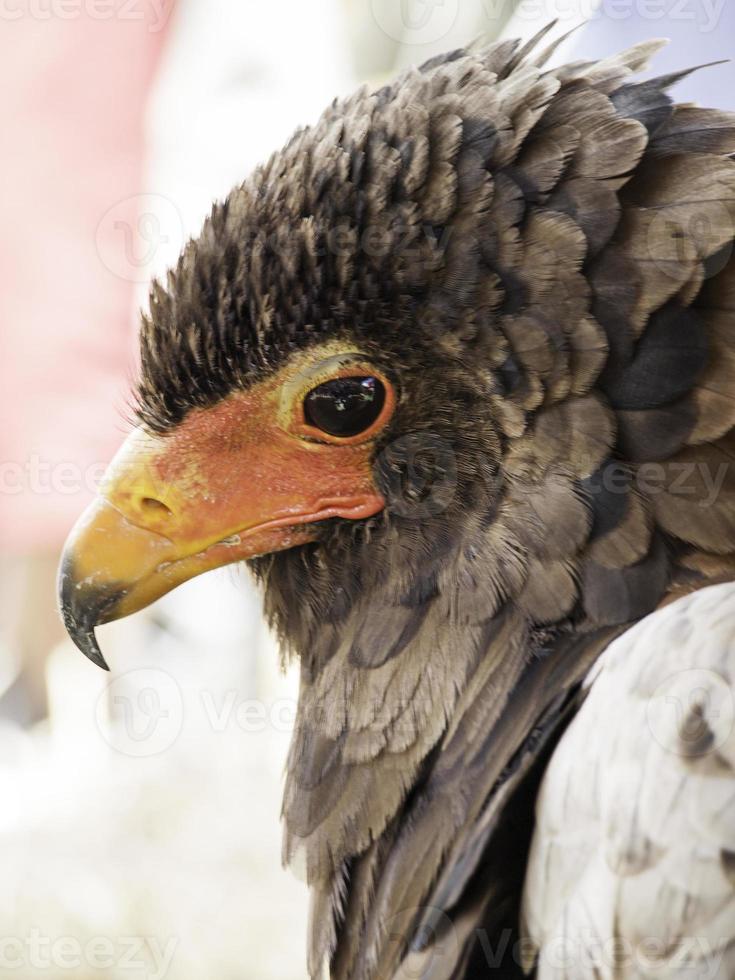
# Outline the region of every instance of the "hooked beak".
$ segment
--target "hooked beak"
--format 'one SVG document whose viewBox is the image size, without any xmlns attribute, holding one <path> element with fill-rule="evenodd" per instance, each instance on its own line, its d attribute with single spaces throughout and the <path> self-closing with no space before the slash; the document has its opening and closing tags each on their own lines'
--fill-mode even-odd
<svg viewBox="0 0 735 980">
<path fill-rule="evenodd" d="M 372 481 L 369 445 L 326 446 L 300 439 L 275 424 L 266 400 L 244 391 L 211 408 L 193 411 L 169 436 L 153 436 L 134 430 L 109 467 L 101 494 L 81 516 L 65 544 L 59 572 L 59 603 L 65 627 L 78 648 L 98 666 L 109 670 L 97 642 L 94 627 L 136 612 L 192 577 L 216 567 L 306 543 L 316 538 L 315 523 L 333 517 L 353 519 L 368 518 L 383 508 L 385 502 Z"/>
</svg>

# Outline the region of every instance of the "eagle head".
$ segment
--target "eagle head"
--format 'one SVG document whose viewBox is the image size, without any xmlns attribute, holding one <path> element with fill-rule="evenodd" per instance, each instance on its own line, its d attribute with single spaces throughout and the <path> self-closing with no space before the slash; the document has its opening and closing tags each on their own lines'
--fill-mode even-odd
<svg viewBox="0 0 735 980">
<path fill-rule="evenodd" d="M 735 307 L 735 125 L 728 115 L 674 103 L 667 93 L 676 76 L 640 82 L 634 76 L 659 44 L 645 43 L 611 59 L 548 70 L 532 45 L 503 42 L 484 49 L 455 51 L 407 71 L 389 85 L 336 102 L 215 208 L 164 283 L 154 284 L 142 328 L 137 427 L 112 463 L 101 494 L 70 534 L 60 573 L 61 605 L 68 630 L 83 652 L 104 667 L 93 628 L 139 609 L 191 577 L 214 567 L 247 559 L 264 586 L 267 612 L 285 645 L 301 657 L 302 685 L 285 798 L 286 858 L 303 850 L 314 893 L 311 970 L 327 955 L 337 976 L 392 976 L 395 965 L 380 926 L 399 908 L 418 908 L 453 868 L 443 898 L 460 895 L 483 851 L 481 807 L 532 755 L 546 723 L 585 671 L 582 647 L 646 615 L 673 590 L 731 573 L 735 536 L 733 311 Z M 418 940 L 420 915 L 406 918 L 402 950 Z M 340 933 L 344 917 L 360 925 Z"/>
</svg>

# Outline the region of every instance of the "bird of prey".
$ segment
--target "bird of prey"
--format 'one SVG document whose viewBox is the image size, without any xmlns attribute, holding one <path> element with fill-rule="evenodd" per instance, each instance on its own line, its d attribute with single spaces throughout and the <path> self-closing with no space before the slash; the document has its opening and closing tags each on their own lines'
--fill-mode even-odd
<svg viewBox="0 0 735 980">
<path fill-rule="evenodd" d="M 68 631 L 85 654 L 105 667 L 93 628 L 136 610 L 206 569 L 246 559 L 263 587 L 266 612 L 285 649 L 300 660 L 300 694 L 283 800 L 284 860 L 302 869 L 311 890 L 308 974 L 342 980 L 497 978 L 735 977 L 735 586 L 735 190 L 735 116 L 673 101 L 668 89 L 685 74 L 639 79 L 659 42 L 646 42 L 609 59 L 551 69 L 539 39 L 452 51 L 407 71 L 389 85 L 335 102 L 214 209 L 165 282 L 154 285 L 142 325 L 137 427 L 113 462 L 102 494 L 73 529 L 60 568 L 60 602 Z"/>
</svg>

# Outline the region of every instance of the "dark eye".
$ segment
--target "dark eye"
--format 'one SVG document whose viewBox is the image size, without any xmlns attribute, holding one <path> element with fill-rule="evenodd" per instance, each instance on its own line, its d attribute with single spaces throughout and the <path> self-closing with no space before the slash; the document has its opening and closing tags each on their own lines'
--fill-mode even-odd
<svg viewBox="0 0 735 980">
<path fill-rule="evenodd" d="M 341 437 L 355 436 L 369 429 L 381 413 L 385 400 L 385 389 L 383 383 L 377 378 L 370 376 L 337 378 L 324 383 L 310 391 L 306 396 L 304 402 L 304 415 L 308 424 L 330 435 Z"/>
</svg>

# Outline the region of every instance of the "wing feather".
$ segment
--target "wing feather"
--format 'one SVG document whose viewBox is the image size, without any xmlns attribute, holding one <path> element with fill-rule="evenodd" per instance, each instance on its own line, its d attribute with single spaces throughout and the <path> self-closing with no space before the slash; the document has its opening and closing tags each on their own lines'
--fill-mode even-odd
<svg viewBox="0 0 735 980">
<path fill-rule="evenodd" d="M 526 966 L 538 959 L 538 980 L 665 978 L 723 978 L 735 976 L 735 879 L 732 872 L 735 843 L 735 586 L 729 583 L 712 586 L 680 599 L 646 618 L 612 643 L 594 669 L 589 696 L 562 739 L 547 769 L 537 803 L 537 822 L 524 889 L 524 926 L 532 943 Z"/>
</svg>

